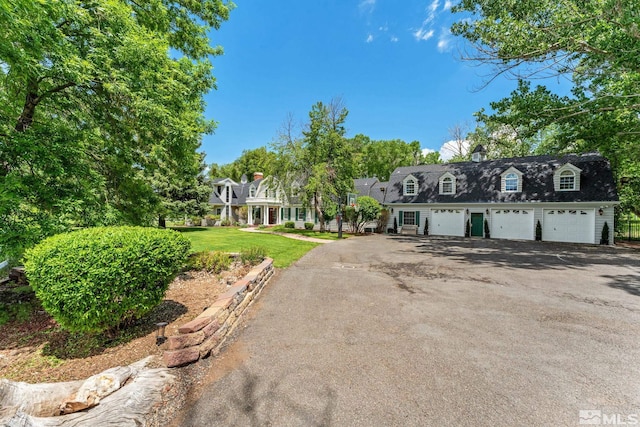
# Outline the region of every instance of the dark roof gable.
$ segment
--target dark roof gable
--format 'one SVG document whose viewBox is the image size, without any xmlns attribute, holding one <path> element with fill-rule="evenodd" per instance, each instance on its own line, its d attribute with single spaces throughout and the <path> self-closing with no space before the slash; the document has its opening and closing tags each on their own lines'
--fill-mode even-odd
<svg viewBox="0 0 640 427">
<path fill-rule="evenodd" d="M 590 153 L 582 155 L 567 155 L 559 157 L 549 156 L 533 156 L 477 162 L 469 162 L 399 167 L 393 172 L 387 186 L 386 203 L 485 203 L 508 202 L 566 202 L 615 201 L 619 200 L 609 162 L 598 154 Z M 568 162 L 582 170 L 579 191 L 554 191 L 554 172 Z M 501 175 L 512 166 L 522 172 L 522 192 L 502 193 L 501 188 Z M 439 179 L 446 171 L 456 176 L 456 192 L 451 195 L 439 195 Z M 414 196 L 403 196 L 403 180 L 410 174 L 418 179 L 418 193 Z"/>
</svg>

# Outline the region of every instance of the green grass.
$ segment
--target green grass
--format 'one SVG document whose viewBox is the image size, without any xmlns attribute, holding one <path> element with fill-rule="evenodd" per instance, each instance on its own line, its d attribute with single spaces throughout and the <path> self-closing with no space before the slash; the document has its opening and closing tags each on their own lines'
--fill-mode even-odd
<svg viewBox="0 0 640 427">
<path fill-rule="evenodd" d="M 338 240 L 338 234 L 331 232 L 322 232 L 310 230 L 302 229 L 296 229 L 286 228 L 282 225 L 280 225 L 267 229 L 269 231 L 281 233 L 285 233 L 301 235 L 308 237 L 310 237 L 328 240 Z M 343 238 L 350 237 L 347 233 L 343 231 Z"/>
<path fill-rule="evenodd" d="M 231 227 L 186 227 L 184 228 L 175 228 L 191 240 L 193 252 L 208 250 L 212 251 L 239 252 L 258 246 L 265 248 L 268 256 L 274 259 L 274 267 L 283 268 L 287 267 L 319 244 L 296 240 L 272 234 L 247 232 Z"/>
</svg>

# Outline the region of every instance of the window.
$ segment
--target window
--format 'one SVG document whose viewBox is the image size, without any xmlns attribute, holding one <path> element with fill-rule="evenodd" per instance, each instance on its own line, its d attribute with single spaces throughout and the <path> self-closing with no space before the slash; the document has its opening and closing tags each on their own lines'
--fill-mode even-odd
<svg viewBox="0 0 640 427">
<path fill-rule="evenodd" d="M 514 173 L 510 173 L 505 176 L 505 192 L 517 192 L 518 190 L 518 176 Z"/>
<path fill-rule="evenodd" d="M 581 169 L 570 163 L 566 163 L 554 172 L 554 191 L 579 191 L 580 187 Z"/>
<path fill-rule="evenodd" d="M 440 177 L 439 182 L 439 194 L 446 195 L 455 194 L 456 188 L 456 178 L 451 173 L 447 172 Z"/>
<path fill-rule="evenodd" d="M 269 198 L 270 197 L 269 195 L 270 193 L 268 188 L 266 189 L 265 190 L 265 198 Z"/>
<path fill-rule="evenodd" d="M 251 198 L 255 197 L 255 193 L 256 191 L 254 186 L 250 186 L 249 193 L 249 197 L 251 197 Z"/>
<path fill-rule="evenodd" d="M 448 177 L 447 177 L 442 180 L 442 193 L 445 194 L 452 194 L 453 192 L 453 182 L 452 178 Z"/>
<path fill-rule="evenodd" d="M 560 177 L 559 190 L 575 190 L 575 175 L 573 171 L 569 170 L 565 170 L 560 173 Z"/>
<path fill-rule="evenodd" d="M 410 178 L 405 181 L 404 191 L 404 195 L 415 195 L 416 193 L 416 180 L 412 178 Z"/>
<path fill-rule="evenodd" d="M 408 212 L 404 212 L 404 219 L 403 224 L 406 225 L 416 225 L 415 216 L 415 212 L 411 211 L 406 211 Z"/>
<path fill-rule="evenodd" d="M 300 221 L 305 221 L 306 219 L 306 210 L 302 208 L 298 208 L 297 210 L 296 208 L 297 214 L 297 220 Z"/>
</svg>

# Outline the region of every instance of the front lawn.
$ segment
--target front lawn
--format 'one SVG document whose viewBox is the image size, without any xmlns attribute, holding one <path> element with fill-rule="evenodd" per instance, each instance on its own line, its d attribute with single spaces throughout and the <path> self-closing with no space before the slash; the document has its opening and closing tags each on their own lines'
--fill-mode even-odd
<svg viewBox="0 0 640 427">
<path fill-rule="evenodd" d="M 300 229 L 296 229 L 286 228 L 282 225 L 278 225 L 270 228 L 265 229 L 265 231 L 283 233 L 295 234 L 304 236 L 328 240 L 338 240 L 338 234 L 334 232 L 321 232 L 312 230 Z M 343 231 L 343 238 L 348 238 L 350 235 L 345 231 Z"/>
<path fill-rule="evenodd" d="M 232 227 L 178 227 L 174 229 L 181 232 L 192 241 L 192 251 L 215 250 L 229 252 L 239 252 L 257 246 L 265 247 L 268 256 L 274 259 L 274 266 L 278 268 L 286 268 L 319 244 L 310 242 L 291 239 L 273 234 L 248 232 Z"/>
</svg>

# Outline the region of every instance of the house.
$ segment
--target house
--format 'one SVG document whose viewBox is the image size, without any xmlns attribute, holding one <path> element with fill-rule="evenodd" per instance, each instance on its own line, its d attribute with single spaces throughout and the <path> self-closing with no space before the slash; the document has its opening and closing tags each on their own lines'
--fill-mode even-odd
<svg viewBox="0 0 640 427">
<path fill-rule="evenodd" d="M 536 239 L 536 228 L 540 223 L 541 239 L 547 241 L 599 244 L 605 222 L 609 228 L 609 242 L 613 244 L 614 207 L 619 204 L 616 188 L 609 162 L 598 153 L 574 154 L 562 156 L 533 156 L 486 161 L 484 149 L 480 145 L 474 151 L 470 162 L 399 167 L 392 173 L 388 182 L 382 182 L 375 178 L 354 179 L 354 192 L 346 196 L 346 204 L 355 204 L 360 196 L 371 196 L 387 208 L 390 214 L 387 229 L 393 228 L 395 223 L 402 232 L 424 234 L 426 225 L 429 236 L 466 236 L 484 236 L 488 234 L 491 238 L 532 240 Z M 273 177 L 265 177 L 257 171 L 250 183 L 244 175 L 239 184 L 228 178 L 213 181 L 214 188 L 210 200 L 215 213 L 234 222 L 241 221 L 240 208 L 247 206 L 246 222 L 250 224 L 278 225 L 292 220 L 297 228 L 303 228 L 305 222 L 319 223 L 314 209 L 303 205 L 298 198 L 294 188 L 287 200 L 277 189 Z M 337 222 L 333 220 L 325 225 L 331 231 L 337 230 Z M 367 228 L 376 227 L 372 222 Z"/>
<path fill-rule="evenodd" d="M 246 175 L 241 176 L 240 184 L 229 178 L 216 179 L 211 182 L 213 189 L 209 199 L 214 215 L 219 215 L 221 220 L 227 219 L 233 223 L 245 221 L 250 224 L 264 224 L 271 225 L 280 224 L 281 219 L 280 212 L 281 201 L 277 192 L 271 191 L 269 183 L 273 178 L 264 178 L 262 172 L 255 172 L 252 181 L 248 182 Z M 241 214 L 241 210 L 245 206 L 247 210 L 246 214 Z"/>
<path fill-rule="evenodd" d="M 422 234 L 426 225 L 430 235 L 451 236 L 465 236 L 468 224 L 470 236 L 484 236 L 486 228 L 491 238 L 535 240 L 537 223 L 541 225 L 541 239 L 547 241 L 599 244 L 603 227 L 606 221 L 610 230 L 609 241 L 613 243 L 614 207 L 619 203 L 614 180 L 608 161 L 597 153 L 560 156 L 538 156 L 493 160 L 485 160 L 484 151 L 480 146 L 473 154 L 470 162 L 399 167 L 394 171 L 385 187 L 384 204 L 391 212 L 388 227 L 392 227 L 395 220 L 399 228 L 408 226 Z"/>
<path fill-rule="evenodd" d="M 219 215 L 221 220 L 227 219 L 233 223 L 239 222 L 254 225 L 278 225 L 288 221 L 294 221 L 297 228 L 303 228 L 305 222 L 318 222 L 311 209 L 304 208 L 295 196 L 288 204 L 283 202 L 284 198 L 274 182 L 274 177 L 264 177 L 262 172 L 254 172 L 253 181 L 249 182 L 246 175 L 241 176 L 240 184 L 229 178 L 220 178 L 212 181 L 213 190 L 208 201 L 215 215 Z M 241 215 L 242 207 L 246 207 L 246 216 Z"/>
</svg>

